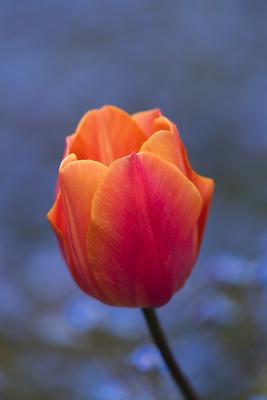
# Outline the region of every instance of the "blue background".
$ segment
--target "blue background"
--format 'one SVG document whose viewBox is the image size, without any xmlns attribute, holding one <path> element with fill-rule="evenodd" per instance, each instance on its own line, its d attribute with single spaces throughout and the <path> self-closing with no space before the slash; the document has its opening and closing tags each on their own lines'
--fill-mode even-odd
<svg viewBox="0 0 267 400">
<path fill-rule="evenodd" d="M 0 5 L 0 132 L 1 136 L 0 235 L 0 399 L 99 400 L 129 400 L 176 399 L 176 392 L 150 339 L 138 310 L 113 309 L 100 304 L 82 294 L 70 279 L 46 220 L 46 213 L 52 204 L 54 185 L 66 135 L 72 133 L 84 111 L 106 104 L 115 104 L 130 112 L 157 107 L 178 125 L 192 163 L 196 170 L 216 180 L 216 193 L 199 262 L 187 286 L 159 313 L 179 361 L 205 399 L 265 399 L 267 395 L 267 317 L 266 312 L 267 290 L 266 170 L 267 144 L 267 2 L 235 0 L 217 1 L 137 0 L 9 1 L 1 0 Z"/>
</svg>

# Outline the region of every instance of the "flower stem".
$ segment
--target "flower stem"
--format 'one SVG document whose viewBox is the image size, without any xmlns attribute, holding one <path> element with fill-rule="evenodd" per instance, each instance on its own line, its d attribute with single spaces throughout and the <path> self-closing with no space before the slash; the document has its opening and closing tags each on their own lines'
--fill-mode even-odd
<svg viewBox="0 0 267 400">
<path fill-rule="evenodd" d="M 187 379 L 184 375 L 179 366 L 175 360 L 173 356 L 161 327 L 155 311 L 149 308 L 143 308 L 142 310 L 149 329 L 151 335 L 162 356 L 171 375 L 175 383 L 182 393 L 185 400 L 199 400 L 199 398 L 194 391 L 191 385 Z"/>
</svg>

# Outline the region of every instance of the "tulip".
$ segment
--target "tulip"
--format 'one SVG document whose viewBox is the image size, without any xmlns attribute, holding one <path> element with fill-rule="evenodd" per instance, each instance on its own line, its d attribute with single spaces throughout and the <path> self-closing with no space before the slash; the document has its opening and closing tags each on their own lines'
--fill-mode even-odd
<svg viewBox="0 0 267 400">
<path fill-rule="evenodd" d="M 210 205 L 214 186 L 213 180 L 198 175 L 189 164 L 187 154 L 176 126 L 156 109 L 130 115 L 118 108 L 111 106 L 106 106 L 98 110 L 90 110 L 81 120 L 74 134 L 67 137 L 63 160 L 59 169 L 56 200 L 48 215 L 48 219 L 56 235 L 65 260 L 74 279 L 83 291 L 105 303 L 114 306 L 153 308 L 161 306 L 170 300 L 174 293 L 181 289 L 190 275 L 198 255 Z"/>
</svg>

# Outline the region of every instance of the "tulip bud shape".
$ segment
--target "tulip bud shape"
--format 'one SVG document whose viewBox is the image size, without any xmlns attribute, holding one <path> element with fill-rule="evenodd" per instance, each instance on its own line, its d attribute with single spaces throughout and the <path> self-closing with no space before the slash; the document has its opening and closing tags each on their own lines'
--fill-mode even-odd
<svg viewBox="0 0 267 400">
<path fill-rule="evenodd" d="M 169 301 L 173 294 L 183 286 L 190 275 L 198 254 L 200 247 L 214 188 L 213 180 L 201 176 L 194 172 L 189 163 L 187 154 L 176 126 L 156 109 L 145 111 L 130 115 L 118 108 L 105 105 L 102 109 L 89 111 L 81 120 L 74 134 L 66 138 L 66 146 L 63 159 L 59 169 L 56 198 L 54 204 L 48 214 L 48 219 L 56 235 L 66 263 L 75 281 L 84 292 L 109 305 L 129 307 L 159 307 Z"/>
</svg>

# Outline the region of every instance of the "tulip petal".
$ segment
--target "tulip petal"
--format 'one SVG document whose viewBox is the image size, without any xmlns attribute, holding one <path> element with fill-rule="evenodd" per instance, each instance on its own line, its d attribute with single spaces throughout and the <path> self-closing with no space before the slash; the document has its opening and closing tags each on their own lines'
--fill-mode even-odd
<svg viewBox="0 0 267 400">
<path fill-rule="evenodd" d="M 137 123 L 147 137 L 151 136 L 155 131 L 153 127 L 154 121 L 157 118 L 161 116 L 161 111 L 158 109 L 153 109 L 145 111 L 139 112 L 138 112 L 132 115 L 132 117 Z"/>
<path fill-rule="evenodd" d="M 200 175 L 195 172 L 190 164 L 186 149 L 185 148 L 179 135 L 178 137 L 179 143 L 179 149 L 181 149 L 183 156 L 186 173 L 188 177 L 198 189 L 203 200 L 203 205 L 201 213 L 199 218 L 198 225 L 198 251 L 201 245 L 202 239 L 208 216 L 209 209 L 211 205 L 214 189 L 214 180 Z"/>
<path fill-rule="evenodd" d="M 146 138 L 144 134 L 133 119 L 127 113 L 120 109 L 112 106 L 106 106 L 98 110 L 89 111 L 82 119 L 78 127 L 74 138 L 71 136 L 70 151 L 76 154 L 79 159 L 89 159 L 98 161 L 108 165 L 116 159 L 127 155 L 134 151 L 138 151 Z"/>
<path fill-rule="evenodd" d="M 203 235 L 207 220 L 208 216 L 209 209 L 211 205 L 213 193 L 214 191 L 214 182 L 212 179 L 199 175 L 191 169 L 190 178 L 197 188 L 198 189 L 203 200 L 203 205 L 200 216 L 198 222 L 198 251 L 200 248 L 203 237 Z"/>
<path fill-rule="evenodd" d="M 92 207 L 92 220 L 88 235 L 89 251 L 89 258 L 100 286 L 104 289 L 110 304 L 133 307 L 154 307 L 162 305 L 167 302 L 175 291 L 182 286 L 190 273 L 195 255 L 195 226 L 198 219 L 202 204 L 202 200 L 194 185 L 175 166 L 155 155 L 147 152 L 143 152 L 126 157 L 116 161 L 111 165 L 98 188 L 94 197 Z"/>
<path fill-rule="evenodd" d="M 59 191 L 56 198 L 56 199 L 53 205 L 47 214 L 47 217 L 50 224 L 53 230 L 57 237 L 60 247 L 61 250 L 67 262 L 69 258 L 67 254 L 67 249 L 65 237 L 66 230 L 65 226 L 64 213 L 63 209 L 61 193 Z"/>
<path fill-rule="evenodd" d="M 87 293 L 87 285 L 85 285 L 84 277 L 81 273 L 79 267 L 77 268 L 74 255 L 72 250 L 71 245 L 67 232 L 67 228 L 66 219 L 62 194 L 60 187 L 59 180 L 57 186 L 57 194 L 56 199 L 54 204 L 48 213 L 47 216 L 49 222 L 56 235 L 62 254 L 65 260 L 74 279 L 81 288 Z M 70 154 L 64 158 L 60 165 L 59 172 L 70 163 L 77 160 L 77 158 L 74 154 Z"/>
<path fill-rule="evenodd" d="M 178 131 L 176 125 L 171 121 L 167 118 L 162 115 L 155 119 L 155 120 L 153 124 L 154 133 L 155 132 L 162 130 L 166 130 L 170 131 L 174 133 L 178 133 Z"/>
<path fill-rule="evenodd" d="M 57 188 L 57 194 L 56 199 L 54 204 L 48 213 L 47 216 L 49 222 L 56 235 L 62 254 L 65 260 L 74 279 L 81 288 L 85 291 L 87 290 L 84 284 L 84 280 L 79 271 L 75 265 L 73 254 L 70 245 L 67 234 L 67 229 L 65 215 L 64 210 L 64 206 L 61 192 L 59 183 L 58 181 Z M 66 166 L 70 162 L 77 160 L 77 157 L 73 154 L 71 154 L 63 160 L 60 166 L 60 170 Z"/>
<path fill-rule="evenodd" d="M 64 256 L 68 259 L 67 252 L 66 239 L 65 241 L 66 234 L 66 230 L 62 200 L 61 192 L 60 191 L 59 182 L 57 182 L 56 189 L 56 199 L 53 205 L 49 211 L 47 215 L 48 220 L 57 237 L 62 251 Z M 60 170 L 69 163 L 73 161 L 77 160 L 77 158 L 74 154 L 70 154 L 68 157 L 64 158 L 60 165 L 59 170 Z"/>
<path fill-rule="evenodd" d="M 141 151 L 148 151 L 158 155 L 161 157 L 177 166 L 184 174 L 186 171 L 183 155 L 179 149 L 179 143 L 177 134 L 169 131 L 161 130 L 152 135 L 141 147 Z"/>
<path fill-rule="evenodd" d="M 106 172 L 107 167 L 98 162 L 89 160 L 82 160 L 67 164 L 67 165 L 61 168 L 59 178 L 63 201 L 67 232 L 67 240 L 73 256 L 75 267 L 83 281 L 83 289 L 88 293 L 104 301 L 105 297 L 98 285 L 88 261 L 87 234 L 91 219 L 91 210 L 92 200 L 96 190 Z"/>
<path fill-rule="evenodd" d="M 177 165 L 180 169 L 198 189 L 203 199 L 203 206 L 198 223 L 198 250 L 200 247 L 206 223 L 214 189 L 214 181 L 198 174 L 194 171 L 190 164 L 185 147 L 184 146 L 179 133 L 175 125 L 165 117 L 162 116 L 154 121 L 154 129 L 158 131 L 151 136 L 141 147 L 141 151 L 150 151 Z"/>
</svg>

